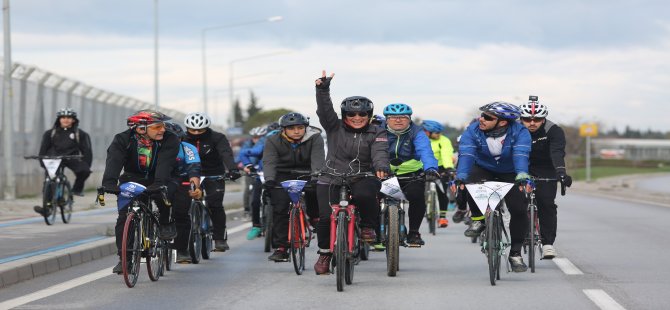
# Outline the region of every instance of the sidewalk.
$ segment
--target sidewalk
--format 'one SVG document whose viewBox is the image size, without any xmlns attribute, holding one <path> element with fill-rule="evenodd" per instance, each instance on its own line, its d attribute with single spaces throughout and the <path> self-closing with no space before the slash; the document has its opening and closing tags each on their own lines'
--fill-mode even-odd
<svg viewBox="0 0 670 310">
<path fill-rule="evenodd" d="M 670 191 L 666 192 L 660 192 L 648 190 L 637 186 L 639 181 L 657 177 L 667 177 L 669 174 L 639 174 L 635 175 L 628 175 L 603 178 L 589 182 L 582 181 L 576 182 L 568 190 L 568 192 L 573 191 L 586 194 L 610 198 L 640 202 L 645 202 L 663 206 L 670 207 Z"/>
</svg>

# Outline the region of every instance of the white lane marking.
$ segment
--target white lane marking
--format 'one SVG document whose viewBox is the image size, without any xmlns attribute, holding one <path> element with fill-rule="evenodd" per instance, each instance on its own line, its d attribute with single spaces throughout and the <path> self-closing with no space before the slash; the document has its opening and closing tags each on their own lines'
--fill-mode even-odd
<svg viewBox="0 0 670 310">
<path fill-rule="evenodd" d="M 585 289 L 583 291 L 591 301 L 593 301 L 600 309 L 605 310 L 625 310 L 625 308 L 618 303 L 604 291 L 599 289 Z"/>
<path fill-rule="evenodd" d="M 107 267 L 105 269 L 58 284 L 36 292 L 9 300 L 0 303 L 0 310 L 4 310 L 13 308 L 27 304 L 34 301 L 48 297 L 73 288 L 80 286 L 105 277 L 113 275 Z M 233 234 L 245 230 L 253 225 L 249 222 L 232 228 L 228 230 L 228 234 Z"/>
<path fill-rule="evenodd" d="M 581 275 L 584 273 L 566 258 L 554 258 L 553 261 L 566 275 Z"/>
</svg>

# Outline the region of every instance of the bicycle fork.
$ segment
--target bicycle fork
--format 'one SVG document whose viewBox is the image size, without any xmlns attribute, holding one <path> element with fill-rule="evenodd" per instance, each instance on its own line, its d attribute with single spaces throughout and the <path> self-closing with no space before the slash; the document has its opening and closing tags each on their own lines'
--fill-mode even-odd
<svg viewBox="0 0 670 310">
<path fill-rule="evenodd" d="M 356 227 L 355 223 L 357 219 L 354 211 L 356 206 L 350 204 L 344 207 L 343 207 L 338 204 L 331 205 L 332 210 L 330 218 L 331 223 L 330 230 L 330 251 L 334 253 L 334 249 L 337 236 L 336 237 L 337 227 L 337 217 L 340 212 L 346 212 L 348 222 L 347 229 L 348 243 L 347 247 L 349 253 L 353 253 L 354 243 L 353 237 L 355 232 Z"/>
</svg>

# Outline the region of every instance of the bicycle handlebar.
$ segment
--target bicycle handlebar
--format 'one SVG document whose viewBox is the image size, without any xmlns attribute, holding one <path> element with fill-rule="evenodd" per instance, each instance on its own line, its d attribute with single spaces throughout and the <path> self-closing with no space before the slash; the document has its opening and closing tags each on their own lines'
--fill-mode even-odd
<svg viewBox="0 0 670 310">
<path fill-rule="evenodd" d="M 532 179 L 537 182 L 559 182 L 561 186 L 561 196 L 565 196 L 567 187 L 561 179 L 553 178 L 535 178 L 533 177 Z"/>
<path fill-rule="evenodd" d="M 143 193 L 145 193 L 148 195 L 159 193 L 161 194 L 161 198 L 166 206 L 170 207 L 171 203 L 167 196 L 167 186 L 164 185 L 152 190 L 147 188 Z M 102 206 L 105 206 L 105 202 L 104 195 L 106 193 L 117 195 L 121 193 L 117 190 L 107 189 L 103 186 L 97 187 L 97 192 L 96 203 L 98 203 Z"/>
</svg>

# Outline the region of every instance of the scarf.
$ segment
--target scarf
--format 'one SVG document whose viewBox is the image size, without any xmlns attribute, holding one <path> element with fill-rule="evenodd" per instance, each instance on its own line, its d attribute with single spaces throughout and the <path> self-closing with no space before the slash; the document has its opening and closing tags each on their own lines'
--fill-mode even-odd
<svg viewBox="0 0 670 310">
<path fill-rule="evenodd" d="M 145 170 L 151 166 L 153 141 L 146 137 L 140 135 L 136 135 L 137 142 L 138 162 L 140 169 Z"/>
</svg>

